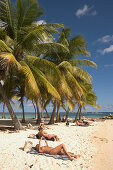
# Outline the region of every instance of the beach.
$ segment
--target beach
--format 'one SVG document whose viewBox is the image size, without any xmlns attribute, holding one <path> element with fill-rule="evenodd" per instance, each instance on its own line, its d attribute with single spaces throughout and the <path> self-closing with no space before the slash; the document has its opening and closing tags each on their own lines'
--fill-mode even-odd
<svg viewBox="0 0 113 170">
<path fill-rule="evenodd" d="M 113 120 L 106 120 L 103 122 L 93 122 L 91 125 L 93 126 L 85 127 L 75 126 L 75 124 L 71 122 L 68 128 L 65 124 L 66 123 L 58 123 L 53 125 L 47 126 L 50 128 L 46 130 L 46 131 L 51 134 L 55 134 L 61 139 L 58 141 L 48 141 L 49 146 L 54 147 L 62 143 L 64 143 L 68 151 L 80 155 L 80 158 L 76 159 L 72 161 L 68 160 L 56 159 L 54 157 L 50 157 L 43 155 L 34 154 L 26 153 L 23 149 L 26 140 L 27 141 L 32 141 L 33 143 L 34 148 L 39 141 L 38 139 L 32 139 L 27 137 L 31 134 L 35 134 L 38 132 L 37 127 L 38 126 L 35 126 L 35 130 L 26 129 L 26 130 L 15 132 L 7 130 L 8 131 L 0 131 L 0 164 L 1 170 L 13 170 L 17 169 L 22 170 L 30 170 L 28 169 L 37 170 L 57 170 L 55 169 L 66 170 L 68 169 L 73 170 L 77 170 L 81 169 L 86 170 L 86 169 L 90 170 L 97 169 L 102 170 L 100 169 L 106 170 L 106 166 L 108 170 L 112 170 L 113 168 L 113 160 L 112 158 L 113 152 L 111 148 L 113 148 L 113 138 L 112 133 L 107 133 L 111 131 L 111 127 L 113 130 Z M 46 145 L 44 141 L 42 141 L 42 145 Z M 105 167 L 104 169 L 103 167 L 103 163 Z"/>
</svg>

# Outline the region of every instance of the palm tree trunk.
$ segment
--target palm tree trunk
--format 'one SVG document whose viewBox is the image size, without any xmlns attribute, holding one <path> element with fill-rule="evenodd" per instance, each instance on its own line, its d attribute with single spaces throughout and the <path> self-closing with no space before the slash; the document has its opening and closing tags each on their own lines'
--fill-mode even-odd
<svg viewBox="0 0 113 170">
<path fill-rule="evenodd" d="M 25 117 L 24 106 L 23 101 L 23 97 L 21 97 L 21 101 L 22 111 L 22 123 L 25 123 Z"/>
<path fill-rule="evenodd" d="M 1 81 L 0 83 L 0 92 L 6 105 L 9 112 L 11 116 L 12 120 L 15 130 L 23 130 L 22 124 L 20 122 L 17 118 L 16 115 L 15 115 L 11 105 L 6 95 L 3 87 L 2 86 Z"/>
<path fill-rule="evenodd" d="M 41 111 L 41 118 L 45 117 L 44 116 L 43 111 L 44 103 L 42 99 Z"/>
<path fill-rule="evenodd" d="M 2 119 L 5 119 L 5 103 L 3 103 L 3 110 Z"/>
<path fill-rule="evenodd" d="M 37 120 L 37 113 L 35 104 L 33 100 L 32 99 L 32 103 L 35 111 L 35 120 Z"/>
<path fill-rule="evenodd" d="M 36 101 L 37 113 L 37 119 L 36 124 L 40 123 L 41 120 L 40 115 L 38 104 Z"/>
<path fill-rule="evenodd" d="M 66 121 L 68 119 L 70 108 L 69 110 L 69 106 L 66 112 Z"/>
<path fill-rule="evenodd" d="M 60 101 L 57 105 L 57 113 L 56 118 L 56 122 L 60 122 Z"/>
<path fill-rule="evenodd" d="M 53 108 L 53 112 L 52 112 L 50 120 L 48 124 L 54 124 L 54 120 L 56 108 L 56 100 L 53 105 L 54 105 Z"/>
<path fill-rule="evenodd" d="M 79 109 L 80 109 L 79 114 L 79 120 L 81 120 L 81 114 L 82 106 L 80 106 Z"/>
<path fill-rule="evenodd" d="M 46 112 L 47 118 L 51 118 L 50 117 L 48 113 L 46 108 L 44 108 Z"/>
<path fill-rule="evenodd" d="M 78 110 L 76 114 L 74 122 L 78 121 L 77 120 L 77 118 L 79 114 L 79 107 Z"/>
</svg>

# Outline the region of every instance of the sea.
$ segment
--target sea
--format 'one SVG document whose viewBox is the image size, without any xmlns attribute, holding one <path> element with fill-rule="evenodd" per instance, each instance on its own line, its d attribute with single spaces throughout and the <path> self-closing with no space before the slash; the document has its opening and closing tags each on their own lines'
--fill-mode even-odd
<svg viewBox="0 0 113 170">
<path fill-rule="evenodd" d="M 93 118 L 102 118 L 106 116 L 111 116 L 109 115 L 113 116 L 113 112 L 84 112 L 83 111 L 82 116 L 84 115 L 87 119 L 88 117 Z M 25 118 L 28 119 L 35 118 L 35 113 L 31 112 L 26 112 L 25 114 Z M 76 115 L 76 113 L 74 112 L 72 113 L 71 111 L 69 114 L 69 118 L 72 119 L 74 119 Z M 15 113 L 17 117 L 17 118 L 21 119 L 22 117 L 22 113 L 18 112 L 15 112 Z M 10 115 L 7 111 L 5 114 L 6 119 L 11 119 Z M 60 112 L 61 118 L 64 116 L 65 116 L 66 112 Z M 0 119 L 2 119 L 2 112 L 0 112 Z M 46 114 L 44 111 L 44 115 L 46 118 Z M 49 113 L 48 113 L 50 117 L 51 115 L 50 111 Z"/>
</svg>

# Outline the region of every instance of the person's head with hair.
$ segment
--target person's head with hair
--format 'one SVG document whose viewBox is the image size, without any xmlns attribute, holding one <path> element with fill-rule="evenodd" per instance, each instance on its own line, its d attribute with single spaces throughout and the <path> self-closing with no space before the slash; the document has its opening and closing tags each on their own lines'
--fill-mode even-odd
<svg viewBox="0 0 113 170">
<path fill-rule="evenodd" d="M 41 126 L 39 126 L 38 129 L 40 131 L 42 131 L 44 128 Z"/>
</svg>

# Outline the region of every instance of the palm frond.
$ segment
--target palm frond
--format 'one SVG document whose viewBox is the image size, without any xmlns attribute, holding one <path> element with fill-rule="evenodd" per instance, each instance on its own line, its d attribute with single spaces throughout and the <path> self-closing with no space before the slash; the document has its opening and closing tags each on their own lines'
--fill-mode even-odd
<svg viewBox="0 0 113 170">
<path fill-rule="evenodd" d="M 0 40 L 0 52 L 8 52 L 12 53 L 12 49 L 7 46 L 4 42 L 5 41 Z"/>
<path fill-rule="evenodd" d="M 37 55 L 40 56 L 41 54 L 45 54 L 48 55 L 54 52 L 56 53 L 60 52 L 64 53 L 68 53 L 69 52 L 68 48 L 64 45 L 59 43 L 51 42 L 53 43 L 50 42 L 48 43 L 42 43 L 34 45 L 34 49 L 35 49 Z"/>
<path fill-rule="evenodd" d="M 74 97 L 75 95 L 77 99 L 81 98 L 82 95 L 83 97 L 84 93 L 81 87 L 77 81 L 71 73 L 67 70 L 65 70 L 65 74 L 66 80 L 68 84 L 72 90 Z"/>
<path fill-rule="evenodd" d="M 38 100 L 40 92 L 38 87 L 37 84 L 36 79 L 35 81 L 34 75 L 33 75 L 31 70 L 27 64 L 23 61 L 19 62 L 21 63 L 25 77 L 25 84 L 26 96 L 31 99 L 35 98 L 36 99 L 37 98 Z"/>
<path fill-rule="evenodd" d="M 89 60 L 83 59 L 75 59 L 77 60 L 73 60 L 69 62 L 73 65 L 71 66 L 90 66 L 96 68 L 97 68 L 97 64 L 94 62 Z"/>
<path fill-rule="evenodd" d="M 13 66 L 17 66 L 19 70 L 20 68 L 21 70 L 21 66 L 19 62 L 17 61 L 12 53 L 2 52 L 0 52 L 0 62 L 1 68 L 6 70 L 7 69 Z"/>
<path fill-rule="evenodd" d="M 70 100 L 66 100 L 66 102 L 68 106 L 71 111 L 75 108 L 75 103 L 72 99 Z"/>
<path fill-rule="evenodd" d="M 30 65 L 31 68 L 35 76 L 36 81 L 37 79 L 37 84 L 40 84 L 45 87 L 49 94 L 50 93 L 55 99 L 60 100 L 60 96 L 56 89 L 52 86 L 46 78 L 44 74 L 37 68 L 33 66 Z"/>
<path fill-rule="evenodd" d="M 79 35 L 75 37 L 70 40 L 69 47 L 70 52 L 71 56 L 76 56 L 77 57 L 82 55 L 89 56 L 90 56 L 90 52 L 88 51 L 86 47 L 86 43 L 83 36 Z"/>
<path fill-rule="evenodd" d="M 74 67 L 74 65 L 71 73 L 75 76 L 74 77 L 78 78 L 76 77 L 78 77 L 84 81 L 91 83 L 92 79 L 92 77 L 89 73 L 82 69 L 78 67 Z"/>
<path fill-rule="evenodd" d="M 35 56 L 29 56 L 31 55 L 27 56 L 26 57 L 26 61 L 28 64 L 32 64 L 33 65 L 43 72 L 46 76 L 48 73 L 50 77 L 51 73 L 53 76 L 54 74 L 54 76 L 57 80 L 61 78 L 61 74 L 59 70 L 55 64 L 45 59 L 40 58 Z"/>
<path fill-rule="evenodd" d="M 36 21 L 37 21 L 37 18 L 41 16 L 43 14 L 43 10 L 39 7 L 37 0 L 23 0 L 25 1 L 21 0 L 17 0 L 17 11 L 18 25 L 18 29 L 20 29 L 20 28 L 31 24 Z"/>
</svg>

